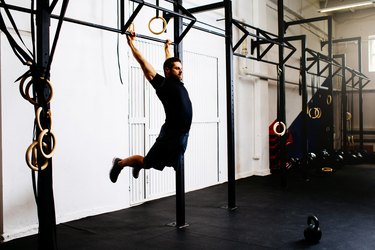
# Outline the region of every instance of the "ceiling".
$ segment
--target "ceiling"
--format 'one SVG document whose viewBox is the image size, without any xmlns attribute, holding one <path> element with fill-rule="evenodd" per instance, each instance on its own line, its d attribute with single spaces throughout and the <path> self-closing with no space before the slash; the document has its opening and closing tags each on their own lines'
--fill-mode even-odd
<svg viewBox="0 0 375 250">
<path fill-rule="evenodd" d="M 371 9 L 371 8 L 375 10 L 375 1 L 373 0 L 319 0 L 320 2 L 320 10 L 333 7 L 345 7 L 345 9 L 340 10 L 336 10 L 327 12 L 327 14 L 332 14 L 348 12 L 354 12 L 366 9 Z M 363 4 L 363 6 L 354 6 L 354 4 Z"/>
</svg>

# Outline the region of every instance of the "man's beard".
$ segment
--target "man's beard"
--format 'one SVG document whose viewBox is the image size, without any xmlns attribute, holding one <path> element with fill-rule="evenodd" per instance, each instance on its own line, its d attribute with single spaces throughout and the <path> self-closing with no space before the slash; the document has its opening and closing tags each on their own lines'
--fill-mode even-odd
<svg viewBox="0 0 375 250">
<path fill-rule="evenodd" d="M 168 77 L 166 77 L 170 79 L 182 81 L 182 75 L 171 75 Z"/>
</svg>

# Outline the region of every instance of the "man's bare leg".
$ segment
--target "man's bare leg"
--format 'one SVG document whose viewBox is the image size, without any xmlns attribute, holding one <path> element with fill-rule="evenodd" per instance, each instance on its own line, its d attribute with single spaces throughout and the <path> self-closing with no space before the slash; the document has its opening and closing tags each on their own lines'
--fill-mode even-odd
<svg viewBox="0 0 375 250">
<path fill-rule="evenodd" d="M 123 159 L 117 158 L 113 159 L 112 167 L 110 171 L 110 178 L 113 183 L 115 183 L 116 182 L 119 175 L 123 168 L 127 166 L 133 168 L 132 170 L 132 174 L 134 178 L 138 178 L 140 170 L 143 168 L 144 164 L 144 157 L 139 155 L 134 155 Z"/>
<path fill-rule="evenodd" d="M 144 164 L 144 157 L 140 155 L 134 155 L 123 159 L 118 162 L 118 165 L 122 167 L 128 166 L 131 167 L 136 167 L 143 166 Z"/>
</svg>

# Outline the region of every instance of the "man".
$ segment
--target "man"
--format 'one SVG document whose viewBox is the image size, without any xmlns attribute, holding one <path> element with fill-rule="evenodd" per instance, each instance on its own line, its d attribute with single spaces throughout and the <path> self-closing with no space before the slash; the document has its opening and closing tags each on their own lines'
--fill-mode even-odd
<svg viewBox="0 0 375 250">
<path fill-rule="evenodd" d="M 145 77 L 151 84 L 155 90 L 158 97 L 162 103 L 165 111 L 166 117 L 165 122 L 162 127 L 159 135 L 155 143 L 145 157 L 138 155 L 134 155 L 123 159 L 115 158 L 110 172 L 110 180 L 115 184 L 122 169 L 127 166 L 132 168 L 132 174 L 134 178 L 138 178 L 140 170 L 153 168 L 159 170 L 163 170 L 165 166 L 171 166 L 175 168 L 179 166 L 179 162 L 186 149 L 189 132 L 192 120 L 192 105 L 187 91 L 182 82 L 182 65 L 180 60 L 174 57 L 170 57 L 169 48 L 170 42 L 168 39 L 165 44 L 165 54 L 167 58 L 163 65 L 164 77 L 156 73 L 156 71 L 153 67 L 144 57 L 134 45 L 135 35 L 134 31 L 130 31 L 130 35 L 127 35 L 127 41 L 134 57 L 140 65 Z"/>
</svg>

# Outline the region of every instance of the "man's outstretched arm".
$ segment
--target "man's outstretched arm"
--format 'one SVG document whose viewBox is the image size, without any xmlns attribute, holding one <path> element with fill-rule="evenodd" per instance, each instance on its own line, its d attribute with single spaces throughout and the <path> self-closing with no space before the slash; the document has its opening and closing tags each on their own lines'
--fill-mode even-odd
<svg viewBox="0 0 375 250">
<path fill-rule="evenodd" d="M 152 65 L 146 60 L 139 50 L 135 47 L 134 42 L 136 36 L 134 31 L 130 31 L 130 35 L 127 35 L 127 40 L 130 48 L 134 57 L 140 65 L 147 80 L 150 81 L 156 76 L 156 71 Z"/>
<path fill-rule="evenodd" d="M 164 45 L 165 55 L 166 59 L 170 58 L 171 57 L 172 57 L 170 52 L 169 49 L 169 48 L 171 44 L 171 40 L 167 39 Z"/>
</svg>

